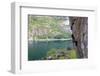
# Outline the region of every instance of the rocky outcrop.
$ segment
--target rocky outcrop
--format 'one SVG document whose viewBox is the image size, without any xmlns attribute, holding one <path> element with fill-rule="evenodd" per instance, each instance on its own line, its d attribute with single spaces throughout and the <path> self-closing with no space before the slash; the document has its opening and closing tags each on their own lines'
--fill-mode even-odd
<svg viewBox="0 0 100 76">
<path fill-rule="evenodd" d="M 77 52 L 78 59 L 79 58 L 87 58 L 88 56 L 88 18 L 86 17 L 70 17 L 70 22 L 72 33 L 73 44 Z"/>
</svg>

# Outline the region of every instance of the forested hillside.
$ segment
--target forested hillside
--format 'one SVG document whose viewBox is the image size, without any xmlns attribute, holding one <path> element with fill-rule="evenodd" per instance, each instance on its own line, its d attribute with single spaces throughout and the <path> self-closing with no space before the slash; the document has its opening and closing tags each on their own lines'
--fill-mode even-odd
<svg viewBox="0 0 100 76">
<path fill-rule="evenodd" d="M 60 16 L 37 16 L 29 15 L 28 18 L 29 21 L 27 22 L 29 23 L 28 26 L 28 33 L 29 37 L 28 35 L 29 40 L 40 39 L 59 39 L 64 38 L 62 39 L 71 38 L 71 33 L 69 24 L 68 20 L 69 21 L 68 17 Z"/>
</svg>

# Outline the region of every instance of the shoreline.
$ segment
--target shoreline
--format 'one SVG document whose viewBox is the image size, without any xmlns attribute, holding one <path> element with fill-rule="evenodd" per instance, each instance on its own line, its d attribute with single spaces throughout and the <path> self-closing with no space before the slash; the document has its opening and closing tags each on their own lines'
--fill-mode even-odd
<svg viewBox="0 0 100 76">
<path fill-rule="evenodd" d="M 73 40 L 70 38 L 68 39 L 41 39 L 29 40 L 27 41 L 59 41 L 57 40 L 61 41 L 70 40 Z"/>
</svg>

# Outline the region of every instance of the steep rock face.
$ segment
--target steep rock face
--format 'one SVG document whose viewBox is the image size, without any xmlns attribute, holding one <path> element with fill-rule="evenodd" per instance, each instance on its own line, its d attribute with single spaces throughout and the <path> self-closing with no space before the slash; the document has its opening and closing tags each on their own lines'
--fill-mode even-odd
<svg viewBox="0 0 100 76">
<path fill-rule="evenodd" d="M 70 22 L 72 33 L 73 44 L 76 49 L 78 57 L 79 58 L 87 58 L 88 56 L 88 18 L 86 17 L 70 17 Z"/>
</svg>

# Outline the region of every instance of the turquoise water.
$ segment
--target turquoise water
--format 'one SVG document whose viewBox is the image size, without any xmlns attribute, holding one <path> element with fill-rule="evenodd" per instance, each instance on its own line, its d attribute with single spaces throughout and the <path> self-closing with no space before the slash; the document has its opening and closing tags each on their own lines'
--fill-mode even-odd
<svg viewBox="0 0 100 76">
<path fill-rule="evenodd" d="M 34 60 L 41 60 L 41 58 L 44 58 L 49 50 L 52 49 L 62 49 L 73 48 L 72 40 L 67 40 L 61 41 L 57 40 L 59 41 L 28 41 L 28 59 L 29 61 Z"/>
</svg>

